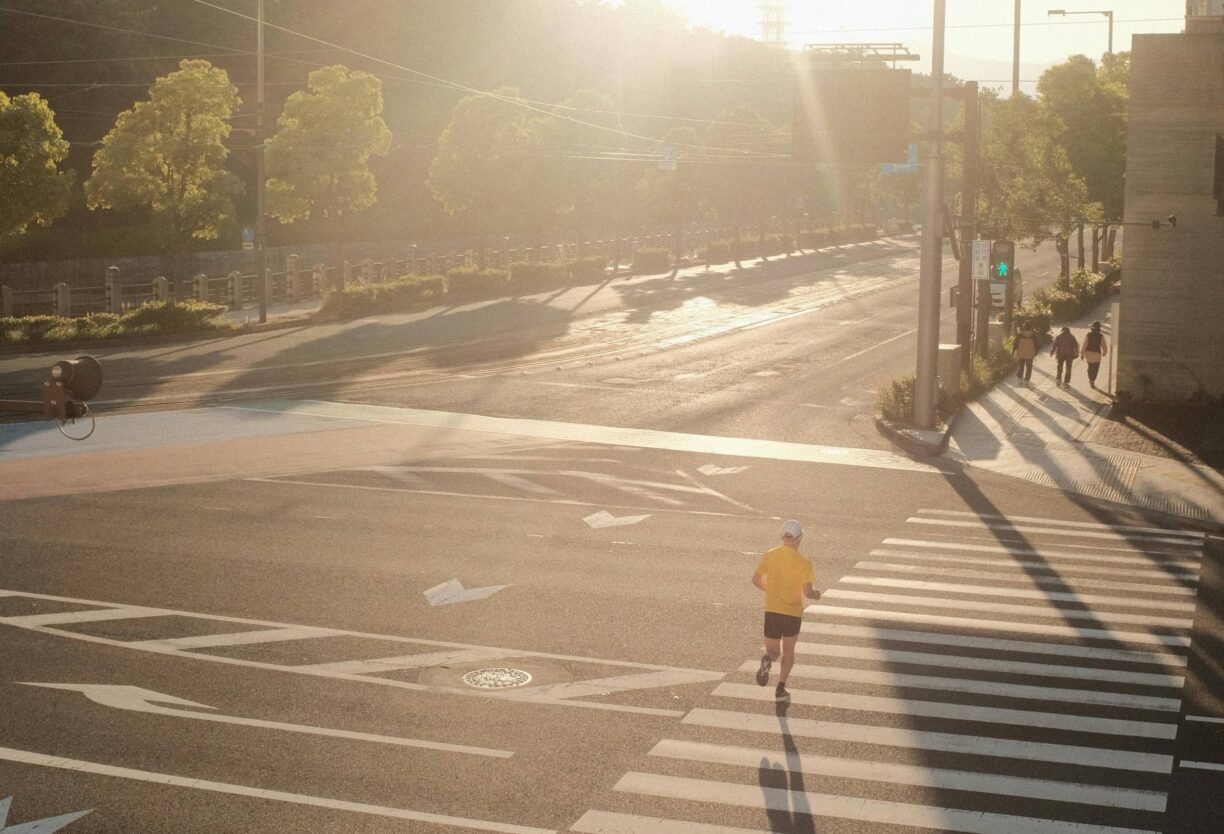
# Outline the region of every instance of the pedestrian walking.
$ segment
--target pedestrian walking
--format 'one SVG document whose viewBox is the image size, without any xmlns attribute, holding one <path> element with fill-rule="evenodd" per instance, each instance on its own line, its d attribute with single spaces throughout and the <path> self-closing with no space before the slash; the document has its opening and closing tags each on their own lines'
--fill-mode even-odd
<svg viewBox="0 0 1224 834">
<path fill-rule="evenodd" d="M 1021 379 L 1027 383 L 1031 379 L 1033 360 L 1037 354 L 1038 350 L 1037 336 L 1032 328 L 1030 320 L 1024 319 L 1020 324 L 1020 328 L 1013 342 L 1013 353 L 1018 360 L 1017 373 L 1017 378 Z"/>
<path fill-rule="evenodd" d="M 1056 384 L 1069 386 L 1071 379 L 1071 370 L 1074 360 L 1079 356 L 1080 346 L 1078 342 L 1067 326 L 1063 326 L 1059 334 L 1055 338 L 1052 345 L 1050 355 L 1055 357 L 1057 362 L 1056 375 Z"/>
<path fill-rule="evenodd" d="M 1094 321 L 1091 326 L 1083 341 L 1080 354 L 1087 364 L 1087 372 L 1091 388 L 1096 389 L 1095 382 L 1099 372 L 1100 364 L 1104 356 L 1108 354 L 1109 347 L 1101 329 L 1100 321 Z"/>
<path fill-rule="evenodd" d="M 800 630 L 804 608 L 803 598 L 818 600 L 821 593 L 814 589 L 814 569 L 811 561 L 798 552 L 804 531 L 799 522 L 793 519 L 783 523 L 781 544 L 767 551 L 762 557 L 752 577 L 752 584 L 765 592 L 764 623 L 765 652 L 756 675 L 757 684 L 767 686 L 772 664 L 780 659 L 779 679 L 775 691 L 775 700 L 786 701 L 790 697 L 785 685 L 794 663 L 794 648 Z"/>
</svg>

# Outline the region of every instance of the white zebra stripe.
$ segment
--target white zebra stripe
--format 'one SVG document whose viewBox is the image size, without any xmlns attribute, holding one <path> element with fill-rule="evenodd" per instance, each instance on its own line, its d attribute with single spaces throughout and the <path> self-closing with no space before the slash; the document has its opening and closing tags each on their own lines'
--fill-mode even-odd
<svg viewBox="0 0 1224 834">
<path fill-rule="evenodd" d="M 916 517 L 907 518 L 908 523 L 976 529 L 997 530 L 1033 534 L 1051 534 L 1069 537 L 1077 537 L 1118 541 L 1129 543 L 1132 541 L 1127 536 L 1114 533 L 1087 531 L 1035 526 L 1016 525 L 1005 523 L 992 523 Z M 1143 544 L 1154 543 L 1185 547 L 1199 547 L 1199 543 L 1176 537 L 1143 536 Z"/>
<path fill-rule="evenodd" d="M 1164 570 L 1169 564 L 1188 570 L 1196 569 L 1200 558 L 1184 551 L 1144 551 L 1140 553 L 1134 550 L 1087 546 L 1080 546 L 1080 550 L 1068 550 L 987 544 L 975 544 L 956 542 L 901 538 L 887 538 L 881 544 L 888 546 L 899 546 L 943 550 L 1033 556 L 1046 560 L 1066 559 L 1099 561 L 1112 563 L 1145 565 L 1154 570 Z M 1109 555 L 1118 552 L 1133 554 L 1127 556 Z M 1089 551 L 1105 551 L 1099 553 Z"/>
<path fill-rule="evenodd" d="M 1122 606 L 1134 608 L 1151 608 L 1159 610 L 1193 612 L 1196 606 L 1191 603 L 1074 593 L 1054 591 L 1030 590 L 992 586 L 972 585 L 881 577 L 851 576 L 842 577 L 839 581 L 843 583 L 881 587 L 943 592 L 983 596 L 1002 596 L 1012 598 L 1078 603 L 1086 605 L 1099 605 Z"/>
<path fill-rule="evenodd" d="M 926 563 L 932 558 L 926 554 L 914 554 L 910 557 L 925 563 L 915 565 L 867 561 L 856 563 L 855 568 L 861 570 L 973 579 L 987 579 L 1002 582 L 1027 583 L 1035 587 L 1070 588 L 1129 591 L 1146 594 L 1150 597 L 1154 594 L 1172 596 L 1196 596 L 1196 588 L 1176 586 L 1155 586 L 1149 583 L 1133 583 L 1068 576 L 1065 571 L 1041 566 L 1034 562 L 1001 564 L 993 570 L 977 570 L 962 568 L 943 567 Z M 1126 573 L 1107 568 L 1092 569 L 1110 575 Z M 966 563 L 980 565 L 980 560 L 970 558 L 958 559 Z M 1052 576 L 1038 576 L 1033 574 L 1049 574 Z"/>
<path fill-rule="evenodd" d="M 1177 530 L 1147 526 L 1114 525 L 1025 516 L 1008 516 L 999 514 L 979 513 L 968 511 L 940 510 L 935 509 L 919 509 L 918 515 L 1011 521 L 1090 529 L 1108 530 L 1118 532 L 1133 532 L 1143 534 L 1185 537 L 1200 542 L 1206 538 L 1203 532 Z"/>
</svg>

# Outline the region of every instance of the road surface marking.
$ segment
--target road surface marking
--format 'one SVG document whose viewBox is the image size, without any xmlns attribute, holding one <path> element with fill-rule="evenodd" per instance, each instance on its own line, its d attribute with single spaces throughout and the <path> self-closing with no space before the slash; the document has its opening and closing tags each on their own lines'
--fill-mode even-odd
<svg viewBox="0 0 1224 834">
<path fill-rule="evenodd" d="M 961 556 L 884 548 L 870 550 L 870 556 L 909 559 L 986 566 L 994 568 L 1014 568 L 1026 571 L 1034 569 L 1061 575 L 1064 571 L 1069 572 L 1115 576 L 1144 577 L 1154 582 L 1185 588 L 1192 588 L 1198 585 L 1196 566 L 1177 567 L 1163 564 L 1145 569 L 1133 569 L 1075 564 L 1053 564 L 1048 561 L 1034 561 L 1008 556 L 997 557 L 978 554 Z M 1114 561 L 1093 556 L 1088 558 L 1092 561 Z M 1143 560 L 1129 560 L 1125 562 L 1151 564 Z"/>
<path fill-rule="evenodd" d="M 1035 556 L 1045 559 L 1086 559 L 1121 564 L 1142 564 L 1150 567 L 1163 569 L 1165 565 L 1185 565 L 1189 569 L 1198 568 L 1200 557 L 1186 551 L 1138 551 L 1132 548 L 1112 548 L 1086 545 L 1075 551 L 1019 546 L 959 543 L 946 541 L 917 540 L 905 538 L 886 538 L 882 544 L 888 546 L 899 546 L 972 552 Z M 1110 556 L 1109 552 L 1131 553 L 1131 556 Z M 1086 552 L 1090 550 L 1107 552 L 1101 554 Z"/>
<path fill-rule="evenodd" d="M 648 754 L 653 756 L 701 763 L 760 769 L 763 759 L 782 766 L 788 773 L 849 779 L 1028 798 L 1160 812 L 1166 810 L 1167 796 L 1159 792 L 936 768 L 867 760 L 848 759 L 759 748 L 750 748 L 663 739 Z"/>
<path fill-rule="evenodd" d="M 750 785 L 636 772 L 629 772 L 618 781 L 613 790 L 652 796 L 757 809 L 883 824 L 977 834 L 1143 834 L 1157 834 L 1155 832 L 1099 826 L 1089 824 L 913 804 Z"/>
<path fill-rule="evenodd" d="M 681 820 L 675 820 L 593 810 L 588 810 L 567 830 L 581 834 L 761 834 L 760 829 L 747 829 Z"/>
<path fill-rule="evenodd" d="M 839 582 L 856 585 L 941 592 L 983 596 L 999 596 L 1015 599 L 1033 599 L 1054 602 L 1068 602 L 1086 605 L 1102 605 L 1177 611 L 1193 613 L 1196 607 L 1193 603 L 1143 599 L 1054 591 L 1030 590 L 1006 587 L 974 585 L 880 577 L 851 576 L 842 577 Z"/>
<path fill-rule="evenodd" d="M 747 470 L 749 466 L 740 466 L 722 467 L 712 464 L 707 464 L 697 468 L 697 471 L 706 476 L 716 476 L 733 474 L 737 474 Z"/>
<path fill-rule="evenodd" d="M 159 640 L 136 641 L 128 645 L 150 648 L 160 648 L 186 650 L 257 644 L 322 637 L 337 636 L 338 633 L 327 629 L 302 626 L 295 627 L 192 636 Z"/>
<path fill-rule="evenodd" d="M 864 638 L 879 641 L 889 641 L 1034 654 L 1046 654 L 1087 659 L 1184 668 L 1187 664 L 1186 656 L 1164 652 L 1137 651 L 1059 643 L 1021 641 L 1006 639 L 900 629 L 853 626 L 807 619 L 800 626 L 804 634 L 824 634 L 850 638 Z"/>
<path fill-rule="evenodd" d="M 858 693 L 845 693 L 790 688 L 792 703 L 831 709 L 976 722 L 1021 727 L 1034 727 L 1075 732 L 1172 740 L 1176 737 L 1177 724 L 1102 718 L 993 707 L 977 707 L 964 704 L 896 697 L 869 696 Z M 769 689 L 749 684 L 722 683 L 713 691 L 715 696 L 773 703 L 775 695 Z"/>
<path fill-rule="evenodd" d="M 1136 545 L 1128 536 L 1110 532 L 1100 532 L 1036 526 L 1025 526 L 1002 523 L 993 523 L 917 517 L 907 518 L 909 523 L 967 528 L 1009 531 L 1034 534 L 1052 534 L 1068 537 L 1080 537 L 1120 541 Z M 1142 544 L 1155 543 L 1186 547 L 1199 547 L 1201 543 L 1175 537 L 1144 536 Z"/>
<path fill-rule="evenodd" d="M 848 356 L 843 357 L 821 367 L 825 369 L 849 362 L 886 345 L 904 338 L 917 332 L 917 328 L 913 328 L 884 340 Z"/>
<path fill-rule="evenodd" d="M 726 677 L 724 673 L 685 670 L 652 672 L 561 683 L 522 691 L 524 699 L 562 699 L 587 696 L 602 696 L 628 691 L 651 688 L 674 687 L 721 680 Z"/>
<path fill-rule="evenodd" d="M 790 674 L 805 678 L 812 678 L 902 689 L 912 688 L 986 695 L 998 698 L 1051 701 L 1155 711 L 1179 712 L 1181 704 L 1180 698 L 1173 698 L 1133 695 L 1107 691 L 1085 690 L 1006 683 L 976 679 L 910 674 L 827 666 L 818 666 L 795 663 Z M 749 660 L 740 667 L 741 672 L 755 671 L 757 663 Z"/>
<path fill-rule="evenodd" d="M 413 654 L 381 658 L 301 665 L 293 668 L 304 670 L 313 670 L 354 675 L 386 673 L 402 670 L 485 662 L 491 660 L 503 660 L 532 655 L 503 649 L 485 649 L 481 648 Z"/>
<path fill-rule="evenodd" d="M 477 588 L 465 589 L 459 579 L 451 579 L 425 590 L 423 594 L 431 607 L 437 607 L 460 603 L 487 599 L 510 585 L 499 585 Z"/>
<path fill-rule="evenodd" d="M 171 704 L 184 707 L 209 710 L 213 707 L 131 686 L 18 682 L 28 686 L 79 692 L 92 702 L 112 708 L 150 714 L 327 737 L 497 758 L 509 758 L 514 754 L 509 751 L 426 740 L 395 737 L 257 719 L 244 718 L 170 708 L 158 704 Z"/>
<path fill-rule="evenodd" d="M 1205 534 L 1201 532 L 1169 529 L 1149 526 L 1133 526 L 1071 521 L 1039 517 L 1017 516 L 962 511 L 927 509 L 919 509 L 919 515 L 928 515 L 985 520 L 985 519 L 1012 522 L 1021 522 L 1089 529 L 1108 530 L 1118 532 L 1133 532 L 1142 534 L 1184 537 L 1200 543 L 1205 539 Z"/>
<path fill-rule="evenodd" d="M 62 815 L 56 817 L 7 826 L 7 819 L 11 806 L 12 796 L 0 799 L 0 834 L 52 834 L 93 812 L 89 810 Z"/>
<path fill-rule="evenodd" d="M 515 474 L 501 473 L 485 473 L 484 477 L 509 487 L 534 494 L 547 495 L 559 495 L 558 491 L 526 479 Z"/>
<path fill-rule="evenodd" d="M 201 791 L 302 805 L 374 816 L 508 834 L 556 834 L 553 830 L 429 813 L 263 789 L 234 784 L 216 782 L 195 778 L 126 768 L 8 748 L 0 747 L 0 760 L 35 766 L 47 767 Z"/>
<path fill-rule="evenodd" d="M 584 518 L 583 521 L 590 527 L 594 529 L 634 525 L 648 519 L 650 515 L 643 515 L 616 517 L 604 509 Z"/>
<path fill-rule="evenodd" d="M 1080 587 L 1105 590 L 1131 591 L 1150 595 L 1154 594 L 1184 596 L 1196 596 L 1196 589 L 1178 586 L 1158 587 L 1148 583 L 1132 583 L 1068 576 L 1058 569 L 1043 566 L 1034 562 L 1012 562 L 1006 567 L 1001 564 L 992 570 L 976 570 L 960 568 L 943 568 L 926 564 L 917 565 L 864 561 L 856 564 L 854 569 L 899 573 L 979 579 L 990 579 L 1002 582 L 1023 582 L 1034 586 L 1064 588 Z M 1101 568 L 1093 570 L 1112 575 L 1126 572 L 1113 569 Z M 927 560 L 931 557 L 925 554 L 914 554 L 911 558 Z M 964 559 L 968 563 L 978 564 L 982 560 Z M 1054 574 L 1049 577 L 1032 575 L 1037 573 Z"/>
<path fill-rule="evenodd" d="M 495 417 L 458 413 L 306 400 L 302 401 L 269 401 L 230 408 L 266 413 L 294 414 L 373 423 L 405 425 L 555 440 L 717 455 L 807 463 L 823 463 L 936 474 L 943 474 L 938 467 L 916 462 L 898 454 L 867 449 L 835 447 L 806 444 L 550 421 Z"/>
<path fill-rule="evenodd" d="M 161 611 L 154 609 L 131 607 L 121 607 L 82 611 L 0 617 L 0 623 L 21 627 L 53 627 L 81 623 L 85 623 L 164 616 Z"/>
<path fill-rule="evenodd" d="M 863 725 L 695 708 L 683 717 L 682 724 L 767 734 L 775 738 L 781 735 L 918 750 L 994 757 L 1166 774 L 1172 771 L 1173 757 L 1169 755 L 1102 749 L 869 725 Z"/>
<path fill-rule="evenodd" d="M 1184 688 L 1184 676 L 1173 674 L 1156 674 L 1083 666 L 1038 663 L 939 653 L 902 651 L 875 647 L 848 646 L 800 641 L 795 646 L 796 653 L 857 660 L 892 665 L 900 664 L 972 670 L 1031 676 L 1109 682 L 1176 689 Z"/>
<path fill-rule="evenodd" d="M 822 605 L 814 612 L 819 616 L 847 617 L 880 621 L 917 623 L 975 630 L 1013 632 L 1105 640 L 1123 643 L 1156 643 L 1173 647 L 1185 648 L 1191 644 L 1189 636 L 1142 632 L 1120 631 L 1113 629 L 1093 629 L 1080 627 L 1021 623 L 953 617 L 943 615 L 892 611 L 880 609 L 863 609 Z M 957 607 L 945 602 L 942 607 L 953 608 Z"/>
<path fill-rule="evenodd" d="M 436 484 L 412 471 L 409 467 L 390 465 L 378 465 L 362 467 L 356 471 L 371 472 L 383 475 L 405 486 L 420 489 L 434 488 Z"/>
<path fill-rule="evenodd" d="M 1187 715 L 1186 720 L 1208 723 L 1217 723 L 1224 724 L 1224 718 L 1192 715 Z"/>
<path fill-rule="evenodd" d="M 1179 764 L 1184 767 L 1209 770 L 1224 771 L 1224 764 L 1182 760 Z"/>
<path fill-rule="evenodd" d="M 1099 611 L 1084 611 L 1056 605 L 1045 607 L 1033 605 L 1014 605 L 947 598 L 910 596 L 834 589 L 823 592 L 822 599 L 850 600 L 862 602 L 876 602 L 890 605 L 924 607 L 936 607 L 948 610 L 976 611 L 990 613 L 1079 620 L 1160 627 L 1189 630 L 1193 625 L 1193 619 L 1170 618 Z M 809 613 L 820 613 L 815 605 L 808 605 Z"/>
</svg>

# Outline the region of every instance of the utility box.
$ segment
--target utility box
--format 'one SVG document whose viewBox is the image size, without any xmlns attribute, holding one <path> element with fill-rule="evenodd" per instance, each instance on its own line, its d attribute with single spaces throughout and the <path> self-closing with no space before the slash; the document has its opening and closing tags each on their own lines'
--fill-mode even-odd
<svg viewBox="0 0 1224 834">
<path fill-rule="evenodd" d="M 989 343 L 992 348 L 1002 346 L 1004 338 L 1004 324 L 999 321 L 990 321 L 988 326 L 989 330 Z"/>
<path fill-rule="evenodd" d="M 957 389 L 960 383 L 961 365 L 961 346 L 957 344 L 940 344 L 938 348 L 937 361 L 937 373 L 940 385 L 946 390 L 952 391 Z"/>
</svg>

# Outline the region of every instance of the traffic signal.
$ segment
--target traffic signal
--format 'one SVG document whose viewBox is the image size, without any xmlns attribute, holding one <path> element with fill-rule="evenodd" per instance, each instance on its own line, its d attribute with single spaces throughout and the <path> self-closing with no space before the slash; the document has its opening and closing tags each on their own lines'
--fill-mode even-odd
<svg viewBox="0 0 1224 834">
<path fill-rule="evenodd" d="M 1013 277 L 1015 269 L 1015 242 L 1010 240 L 994 240 L 992 247 L 992 278 L 996 280 L 1009 280 Z"/>
<path fill-rule="evenodd" d="M 87 416 L 89 412 L 86 402 L 96 396 L 102 384 L 102 369 L 100 364 L 93 356 L 81 356 L 74 360 L 62 360 L 54 364 L 50 371 L 50 378 L 44 385 L 43 413 L 46 418 L 60 421 L 72 420 Z"/>
</svg>

